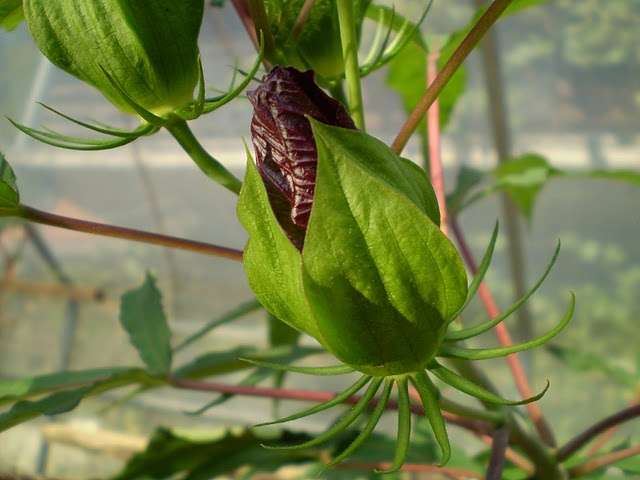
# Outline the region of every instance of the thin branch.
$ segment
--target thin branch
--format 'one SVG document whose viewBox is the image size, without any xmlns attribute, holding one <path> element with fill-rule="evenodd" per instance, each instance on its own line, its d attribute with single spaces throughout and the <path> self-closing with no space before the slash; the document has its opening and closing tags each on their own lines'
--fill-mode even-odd
<svg viewBox="0 0 640 480">
<path fill-rule="evenodd" d="M 292 35 L 293 39 L 297 39 L 302 31 L 307 20 L 315 4 L 316 0 L 306 0 L 302 7 L 295 22 L 294 26 L 292 30 Z"/>
<path fill-rule="evenodd" d="M 585 462 L 568 470 L 570 478 L 577 478 L 588 474 L 602 468 L 622 460 L 633 456 L 640 455 L 640 445 L 616 451 Z"/>
<path fill-rule="evenodd" d="M 30 282 L 14 279 L 0 283 L 0 290 L 4 289 L 13 291 L 21 294 L 60 297 L 70 299 L 77 301 L 96 302 L 103 303 L 106 299 L 106 292 L 101 289 L 93 287 L 81 287 L 69 285 L 53 283 L 35 282 Z"/>
<path fill-rule="evenodd" d="M 592 446 L 588 449 L 587 456 L 589 458 L 594 456 L 608 443 L 618 430 L 620 426 L 613 426 L 605 431 L 594 441 Z M 629 402 L 629 406 L 640 405 L 640 392 L 634 396 L 631 402 Z"/>
<path fill-rule="evenodd" d="M 469 470 L 455 468 L 439 467 L 434 465 L 414 464 L 404 464 L 400 471 L 407 473 L 437 473 L 457 479 L 475 479 L 482 480 L 483 476 L 476 472 Z M 375 470 L 382 471 L 390 469 L 391 463 L 377 463 L 355 462 L 346 462 L 335 467 L 342 470 L 365 470 L 370 471 Z"/>
<path fill-rule="evenodd" d="M 413 111 L 409 116 L 392 144 L 392 148 L 398 153 L 403 150 L 412 134 L 414 133 L 423 117 L 429 108 L 437 98 L 452 77 L 491 26 L 498 20 L 501 15 L 509 6 L 513 0 L 495 0 L 465 37 L 436 78 L 431 84 Z"/>
<path fill-rule="evenodd" d="M 597 436 L 612 427 L 634 419 L 640 417 L 640 405 L 634 405 L 618 412 L 596 423 L 569 441 L 557 451 L 557 457 L 559 461 L 564 461 Z"/>
<path fill-rule="evenodd" d="M 505 462 L 507 448 L 509 443 L 510 433 L 510 429 L 508 425 L 504 425 L 495 431 L 492 436 L 492 441 L 491 454 L 485 480 L 501 480 Z"/>
<path fill-rule="evenodd" d="M 214 382 L 205 382 L 197 380 L 175 377 L 169 380 L 174 387 L 181 389 L 204 392 L 212 392 L 222 394 L 239 395 L 262 398 L 322 403 L 331 400 L 337 396 L 336 392 L 267 387 L 236 385 Z M 464 418 L 457 414 L 452 414 L 445 411 L 444 416 L 449 423 L 479 434 L 487 434 L 492 432 L 493 428 L 486 421 Z M 424 415 L 424 410 L 422 406 L 417 404 L 412 404 L 411 408 L 412 412 L 418 415 Z M 355 404 L 362 397 L 355 395 L 345 401 L 346 404 Z M 398 406 L 395 401 L 390 401 L 386 408 L 390 410 L 397 410 Z M 445 408 L 452 402 L 445 402 Z M 478 412 L 479 416 L 485 412 Z M 371 403 L 375 405 L 375 400 Z"/>
<path fill-rule="evenodd" d="M 235 9 L 239 17 L 256 50 L 260 50 L 259 49 L 258 39 L 255 26 L 250 14 L 248 5 L 247 0 L 230 0 Z"/>
<path fill-rule="evenodd" d="M 444 172 L 441 154 L 440 110 L 439 101 L 436 99 L 428 111 L 427 131 L 429 148 L 429 158 L 431 181 L 434 187 L 440 210 L 441 229 L 444 234 L 448 236 L 448 217 L 446 205 L 446 193 L 444 181 Z M 439 56 L 438 52 L 428 53 L 428 60 L 427 75 L 428 83 L 432 83 L 437 76 L 437 64 Z"/>
<path fill-rule="evenodd" d="M 518 390 L 522 398 L 528 398 L 534 395 L 526 375 L 522 362 L 517 354 L 510 354 L 506 359 Z M 534 402 L 526 405 L 530 417 L 541 438 L 548 444 L 555 443 L 553 434 L 538 404 Z M 451 228 L 460 248 L 460 251 L 472 274 L 477 273 L 477 264 L 456 218 L 451 218 Z M 487 286 L 483 281 L 478 291 L 481 300 L 489 317 L 494 318 L 500 315 L 500 311 L 492 294 Z M 495 327 L 495 332 L 500 344 L 504 346 L 512 346 L 513 342 L 509 332 L 505 325 L 501 323 Z"/>
<path fill-rule="evenodd" d="M 23 218 L 33 222 L 79 232 L 122 239 L 172 248 L 185 250 L 201 254 L 225 258 L 236 261 L 242 261 L 242 251 L 234 249 L 196 241 L 116 226 L 81 220 L 62 216 L 42 211 L 26 206 L 21 206 L 18 215 Z"/>
</svg>

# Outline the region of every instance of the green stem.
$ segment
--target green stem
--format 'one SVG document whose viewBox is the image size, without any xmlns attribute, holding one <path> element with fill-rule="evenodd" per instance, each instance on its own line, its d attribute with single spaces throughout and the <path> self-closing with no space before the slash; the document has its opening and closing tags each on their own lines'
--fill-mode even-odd
<svg viewBox="0 0 640 480">
<path fill-rule="evenodd" d="M 356 127 L 364 131 L 365 125 L 363 105 L 358 58 L 358 40 L 355 21 L 353 11 L 353 0 L 337 0 L 337 4 L 343 55 L 345 66 L 345 72 L 347 87 L 347 97 L 350 111 L 355 123 Z"/>
<path fill-rule="evenodd" d="M 166 126 L 167 129 L 202 171 L 210 178 L 234 193 L 239 194 L 242 184 L 236 177 L 232 174 L 217 160 L 209 154 L 199 142 L 184 120 L 179 120 Z"/>
</svg>

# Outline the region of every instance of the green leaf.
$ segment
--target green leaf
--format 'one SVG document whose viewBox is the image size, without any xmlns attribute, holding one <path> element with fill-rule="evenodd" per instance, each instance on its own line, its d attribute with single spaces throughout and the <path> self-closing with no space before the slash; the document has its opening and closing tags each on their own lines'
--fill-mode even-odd
<svg viewBox="0 0 640 480">
<path fill-rule="evenodd" d="M 20 206 L 20 197 L 16 182 L 16 177 L 12 168 L 2 153 L 0 151 L 0 215 L 7 214 L 11 215 Z"/>
<path fill-rule="evenodd" d="M 302 288 L 301 254 L 290 241 L 280 226 L 270 205 L 264 184 L 248 151 L 248 160 L 246 173 L 239 199 L 237 210 L 238 218 L 249 234 L 249 240 L 244 251 L 243 262 L 249 283 L 254 293 L 266 310 L 292 327 L 319 338 L 319 334 L 314 322 Z"/>
<path fill-rule="evenodd" d="M 559 173 L 559 171 L 550 165 L 546 159 L 539 155 L 533 154 L 526 154 L 502 164 L 495 169 L 494 173 L 497 180 L 496 187 L 506 192 L 511 198 L 528 220 L 531 220 L 536 199 L 541 190 L 549 178 Z"/>
<path fill-rule="evenodd" d="M 8 31 L 15 29 L 24 19 L 24 14 L 22 4 L 22 0 L 0 0 L 0 27 Z"/>
<path fill-rule="evenodd" d="M 16 381 L 9 385 L 5 384 L 5 391 L 9 394 L 0 398 L 2 402 L 19 397 L 23 398 L 59 388 L 69 388 L 74 380 L 75 386 L 82 385 L 78 388 L 60 391 L 35 401 L 27 400 L 21 400 L 16 403 L 7 411 L 0 414 L 0 432 L 42 415 L 52 416 L 73 410 L 80 402 L 85 397 L 102 393 L 106 391 L 137 383 L 145 385 L 162 384 L 161 380 L 150 377 L 143 371 L 139 369 L 113 369 L 111 375 L 107 374 L 108 369 L 79 372 L 70 372 L 62 374 L 39 377 L 30 380 Z"/>
<path fill-rule="evenodd" d="M 201 378 L 209 376 L 226 374 L 248 369 L 254 367 L 245 361 L 239 359 L 244 358 L 277 362 L 284 362 L 296 360 L 314 354 L 322 353 L 324 351 L 318 348 L 302 347 L 279 346 L 275 348 L 260 350 L 253 347 L 238 347 L 227 351 L 219 352 L 211 352 L 198 357 L 174 371 L 175 377 Z"/>
<path fill-rule="evenodd" d="M 640 378 L 621 368 L 613 364 L 605 358 L 595 354 L 578 349 L 555 345 L 549 345 L 545 348 L 558 360 L 574 371 L 583 372 L 598 372 L 603 374 L 609 379 L 618 384 L 633 388 L 640 384 Z"/>
<path fill-rule="evenodd" d="M 525 9 L 538 6 L 547 3 L 548 0 L 514 0 L 508 8 L 504 12 L 503 16 L 507 16 L 515 14 L 520 12 Z"/>
<path fill-rule="evenodd" d="M 311 120 L 318 151 L 318 169 L 314 202 L 304 247 L 305 290 L 323 339 L 337 357 L 355 368 L 371 365 L 372 361 L 392 370 L 423 367 L 424 357 L 433 354 L 444 333 L 446 319 L 464 303 L 467 289 L 466 273 L 456 249 L 437 226 L 438 206 L 431 186 L 422 170 L 395 155 L 383 142 L 358 131 L 331 127 Z"/>
<path fill-rule="evenodd" d="M 122 367 L 120 368 L 107 368 L 79 371 L 73 371 L 56 373 L 33 377 L 0 380 L 0 405 L 33 396 L 52 391 L 74 387 L 80 385 L 94 382 L 105 379 L 115 374 L 129 371 L 130 369 Z"/>
<path fill-rule="evenodd" d="M 275 470 L 284 465 L 311 461 L 316 458 L 311 453 L 286 451 L 280 452 L 268 451 L 262 448 L 261 443 L 277 441 L 288 442 L 308 438 L 285 431 L 258 434 L 249 429 L 236 428 L 212 432 L 184 432 L 159 429 L 154 435 L 145 451 L 133 457 L 119 474 L 112 480 L 137 480 L 143 478 L 159 479 L 178 478 L 193 480 L 206 480 L 233 473 L 241 467 L 251 467 L 256 472 L 267 472 Z"/>
<path fill-rule="evenodd" d="M 120 316 L 120 322 L 129 335 L 131 343 L 136 347 L 141 358 L 151 374 L 166 374 L 171 370 L 172 352 L 170 342 L 171 335 L 161 301 L 161 294 L 156 285 L 156 281 L 151 274 L 147 274 L 144 284 L 140 287 L 124 294 L 121 299 Z"/>
</svg>

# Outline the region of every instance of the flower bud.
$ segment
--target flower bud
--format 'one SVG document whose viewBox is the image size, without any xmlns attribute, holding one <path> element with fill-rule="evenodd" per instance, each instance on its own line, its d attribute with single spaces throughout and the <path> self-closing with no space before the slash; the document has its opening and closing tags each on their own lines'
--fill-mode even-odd
<svg viewBox="0 0 640 480">
<path fill-rule="evenodd" d="M 158 116 L 164 116 L 191 103 L 199 77 L 199 57 L 197 41 L 203 14 L 203 0 L 157 0 L 145 2 L 126 0 L 24 0 L 24 7 L 27 23 L 36 43 L 45 56 L 60 68 L 95 87 L 121 110 L 132 114 L 131 101 Z"/>
<path fill-rule="evenodd" d="M 293 68 L 275 67 L 263 80 L 258 89 L 249 93 L 249 98 L 254 107 L 251 131 L 258 169 L 265 183 L 272 207 L 282 227 L 299 250 L 302 246 L 314 197 L 317 160 L 317 151 L 308 117 L 330 125 L 354 129 L 354 124 L 343 105 L 327 95 L 315 84 L 313 71 L 301 72 Z"/>
<path fill-rule="evenodd" d="M 459 253 L 440 230 L 438 204 L 425 172 L 411 162 L 400 157 L 380 141 L 356 129 L 341 105 L 328 97 L 315 85 L 311 72 L 302 73 L 290 68 L 276 68 L 250 96 L 255 108 L 252 131 L 257 158 L 256 165 L 250 158 L 238 206 L 238 217 L 250 235 L 243 259 L 249 282 L 256 296 L 270 313 L 295 328 L 311 335 L 342 362 L 368 375 L 399 375 L 422 370 L 435 356 L 443 341 L 447 326 L 466 298 L 467 278 Z"/>
</svg>

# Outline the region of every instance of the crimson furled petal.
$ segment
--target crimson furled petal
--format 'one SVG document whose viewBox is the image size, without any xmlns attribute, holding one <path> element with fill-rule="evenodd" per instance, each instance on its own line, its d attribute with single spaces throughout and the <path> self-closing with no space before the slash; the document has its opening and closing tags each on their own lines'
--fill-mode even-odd
<svg viewBox="0 0 640 480">
<path fill-rule="evenodd" d="M 310 124 L 305 115 L 330 125 L 355 129 L 354 124 L 343 105 L 326 94 L 315 84 L 313 71 L 301 72 L 291 67 L 276 67 L 265 76 L 257 89 L 249 93 L 249 98 L 254 107 L 254 113 L 251 125 L 252 140 L 256 154 L 257 167 L 265 183 L 271 205 L 278 220 L 293 243 L 301 251 L 312 205 L 315 187 L 317 152 Z"/>
</svg>

